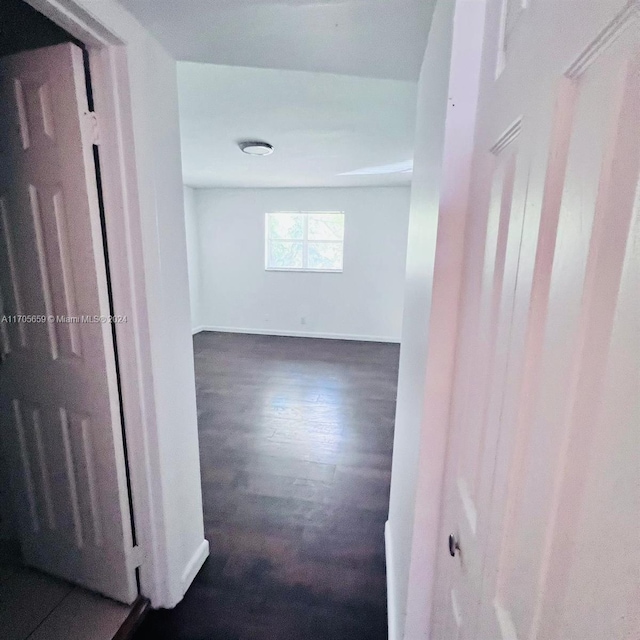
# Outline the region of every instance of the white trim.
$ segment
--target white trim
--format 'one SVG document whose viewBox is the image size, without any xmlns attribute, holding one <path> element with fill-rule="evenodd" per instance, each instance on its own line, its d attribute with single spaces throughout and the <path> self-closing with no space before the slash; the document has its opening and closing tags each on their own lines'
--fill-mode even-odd
<svg viewBox="0 0 640 640">
<path fill-rule="evenodd" d="M 123 41 L 79 4 L 73 0 L 25 0 L 28 4 L 64 29 L 73 36 L 89 47 L 101 47 L 105 46 L 123 44 Z"/>
<path fill-rule="evenodd" d="M 388 640 L 399 640 L 397 632 L 398 627 L 396 594 L 396 583 L 395 566 L 393 556 L 393 549 L 391 529 L 389 521 L 386 521 L 384 533 L 385 541 L 386 580 L 387 588 L 388 635 Z"/>
<path fill-rule="evenodd" d="M 206 539 L 201 542 L 192 557 L 187 564 L 184 570 L 181 578 L 183 595 L 185 593 L 193 581 L 198 572 L 209 555 L 209 543 Z"/>
<path fill-rule="evenodd" d="M 420 436 L 415 493 L 410 503 L 413 513 L 409 551 L 410 555 L 408 577 L 403 564 L 398 580 L 407 581 L 406 598 L 398 603 L 401 613 L 399 622 L 404 637 L 434 640 L 431 623 L 436 591 L 434 570 L 441 553 L 441 534 L 443 507 L 443 484 L 445 478 L 452 392 L 454 380 L 459 319 L 459 301 L 464 282 L 463 273 L 472 164 L 484 42 L 487 25 L 487 0 L 463 0 L 451 4 L 439 3 L 430 34 L 423 70 L 427 79 L 445 62 L 450 52 L 441 48 L 443 40 L 435 38 L 434 25 L 444 34 L 446 29 L 453 29 L 450 53 L 448 89 L 442 100 L 449 98 L 446 120 L 427 122 L 415 145 L 432 144 L 433 136 L 439 139 L 440 129 L 444 125 L 444 146 L 437 153 L 442 153 L 441 175 L 438 184 L 429 195 L 438 211 L 436 250 L 432 269 L 431 306 L 427 323 L 428 356 L 420 365 L 426 368 L 422 385 Z M 397 468 L 394 461 L 391 484 L 391 512 L 394 530 L 406 526 L 396 505 L 398 488 L 405 493 L 408 489 L 396 477 L 406 472 Z M 407 426 L 396 423 L 396 440 Z M 416 163 L 413 185 L 421 169 Z M 411 347 L 403 337 L 403 350 Z"/>
<path fill-rule="evenodd" d="M 201 325 L 198 325 L 200 326 L 192 327 L 192 335 L 195 335 L 205 330 L 205 327 Z"/>
<path fill-rule="evenodd" d="M 362 335 L 356 334 L 346 334 L 302 331 L 246 328 L 214 326 L 204 325 L 193 330 L 193 334 L 205 331 L 257 335 L 266 335 L 292 337 L 300 337 L 326 339 L 359 341 L 389 343 L 400 343 L 400 337 Z"/>
<path fill-rule="evenodd" d="M 167 552 L 161 529 L 165 516 L 160 497 L 156 491 L 160 469 L 152 443 L 156 440 L 151 434 L 156 431 L 154 391 L 149 382 L 152 378 L 142 246 L 142 239 L 138 233 L 140 214 L 135 167 L 137 159 L 131 155 L 133 132 L 129 99 L 126 53 L 122 47 L 89 48 L 92 83 L 96 112 L 100 113 L 103 141 L 100 147 L 103 197 L 110 215 L 106 217 L 111 281 L 115 313 L 127 316 L 129 321 L 116 327 L 125 428 L 137 540 L 144 559 L 140 566 L 140 591 L 156 606 L 170 600 L 165 588 L 166 579 L 162 560 Z"/>
<path fill-rule="evenodd" d="M 569 67 L 565 73 L 568 78 L 575 80 L 581 77 L 588 69 L 620 36 L 633 22 L 640 19 L 640 0 L 630 0 L 610 21 L 585 48 L 576 59 Z"/>
</svg>

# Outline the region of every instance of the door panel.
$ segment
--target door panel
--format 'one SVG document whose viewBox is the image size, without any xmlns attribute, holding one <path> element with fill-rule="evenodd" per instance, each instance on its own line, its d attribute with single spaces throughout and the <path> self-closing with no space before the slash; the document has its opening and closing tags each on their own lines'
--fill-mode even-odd
<svg viewBox="0 0 640 640">
<path fill-rule="evenodd" d="M 469 270 L 470 276 L 477 274 L 477 292 L 475 315 L 470 312 L 466 320 L 468 348 L 467 353 L 460 352 L 458 374 L 465 384 L 459 388 L 460 397 L 454 406 L 454 418 L 458 427 L 454 432 L 455 442 L 452 447 L 452 469 L 446 496 L 456 526 L 452 530 L 462 545 L 458 560 L 455 564 L 450 585 L 450 600 L 437 608 L 450 622 L 438 621 L 439 613 L 435 617 L 436 622 L 451 630 L 451 620 L 456 628 L 435 637 L 472 638 L 474 631 L 478 593 L 482 586 L 483 539 L 478 520 L 482 500 L 484 460 L 494 455 L 489 450 L 493 421 L 499 418 L 502 396 L 498 392 L 505 384 L 508 351 L 506 347 L 510 333 L 516 270 L 522 237 L 527 169 L 520 158 L 518 141 L 522 124 L 518 121 L 511 125 L 487 152 L 483 159 L 487 178 L 491 176 L 484 238 L 473 230 L 475 263 Z"/>
<path fill-rule="evenodd" d="M 580 336 L 580 318 L 585 275 L 592 231 L 604 149 L 611 134 L 611 104 L 598 98 L 603 93 L 614 96 L 620 75 L 606 64 L 597 64 L 577 82 L 577 103 L 556 238 L 556 244 L 547 311 L 547 319 L 537 389 L 530 390 L 538 396 L 529 421 L 518 422 L 517 428 L 526 440 L 526 446 L 520 445 L 523 453 L 510 478 L 504 539 L 498 571 L 498 597 L 512 616 L 516 629 L 529 629 L 533 622 L 538 584 L 554 493 L 559 480 L 552 471 L 560 464 L 566 435 L 562 423 L 573 399 L 571 389 L 576 343 Z"/>
<path fill-rule="evenodd" d="M 595 640 L 640 636 L 640 551 L 640 438 L 637 426 L 640 407 L 640 328 L 638 227 L 640 154 L 640 3 L 609 0 L 579 7 L 568 0 L 524 3 L 515 10 L 507 0 L 490 3 L 473 185 L 475 202 L 470 208 L 458 354 L 444 500 L 443 549 L 448 531 L 457 531 L 462 551 L 454 559 L 442 557 L 438 565 L 432 638 Z M 511 198 L 504 187 L 499 222 L 495 195 L 499 181 L 513 184 Z M 489 169 L 488 150 L 496 157 L 495 169 Z M 520 129 L 512 136 L 514 115 Z"/>
<path fill-rule="evenodd" d="M 598 364 L 602 378 L 596 382 L 602 387 L 596 405 L 584 399 L 574 405 L 569 446 L 580 456 L 589 456 L 590 463 L 585 470 L 568 468 L 564 471 L 563 484 L 554 503 L 559 516 L 556 526 L 564 539 L 568 526 L 574 534 L 568 546 L 560 547 L 554 538 L 549 548 L 544 597 L 540 604 L 540 638 L 552 638 L 554 625 L 565 636 L 570 633 L 587 638 L 609 637 L 632 638 L 638 635 L 639 622 L 640 582 L 638 571 L 640 564 L 640 487 L 638 480 L 640 435 L 640 295 L 640 195 L 636 195 L 636 202 L 619 287 L 616 287 L 617 273 L 602 308 L 593 311 L 615 315 L 599 345 Z M 563 523 L 561 515 L 575 504 L 581 505 L 576 523 Z M 590 616 L 580 615 L 581 599 L 589 598 Z M 572 557 L 589 557 L 588 563 L 566 561 Z M 620 585 L 636 585 L 632 590 L 622 590 Z M 626 424 L 635 425 L 635 429 L 620 428 Z M 594 357 L 595 353 L 584 353 L 584 357 Z"/>
<path fill-rule="evenodd" d="M 518 257 L 512 261 L 510 271 L 513 275 L 513 310 L 506 348 L 508 352 L 503 389 L 494 389 L 496 408 L 487 437 L 490 449 L 483 462 L 483 502 L 489 505 L 484 522 L 485 542 L 483 591 L 493 594 L 493 609 L 488 616 L 492 630 L 479 629 L 477 638 L 517 638 L 511 613 L 501 598 L 495 597 L 500 563 L 504 558 L 505 534 L 500 531 L 509 507 L 508 498 L 516 497 L 528 444 L 522 430 L 513 426 L 530 422 L 536 398 L 536 386 L 540 378 L 541 354 L 545 336 L 549 293 L 559 216 L 575 106 L 575 92 L 573 84 L 561 82 L 554 106 L 537 114 L 536 127 L 530 127 L 544 143 L 532 151 L 528 174 L 521 240 Z"/>
<path fill-rule="evenodd" d="M 137 596 L 130 523 L 112 329 L 108 322 L 86 320 L 94 316 L 110 316 L 90 123 L 88 113 L 82 53 L 76 45 L 66 44 L 2 58 L 0 64 L 0 291 L 3 362 L 0 371 L 0 407 L 3 432 L 9 433 L 13 442 L 14 484 L 19 497 L 21 546 L 26 564 L 130 603 Z"/>
</svg>

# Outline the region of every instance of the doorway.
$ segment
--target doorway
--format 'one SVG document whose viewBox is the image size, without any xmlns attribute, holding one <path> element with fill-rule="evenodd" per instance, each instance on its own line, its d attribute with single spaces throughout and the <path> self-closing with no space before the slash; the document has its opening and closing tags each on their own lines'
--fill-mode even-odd
<svg viewBox="0 0 640 640">
<path fill-rule="evenodd" d="M 410 159 L 412 153 L 416 87 L 412 83 L 309 72 L 177 63 L 185 181 L 185 208 L 191 294 L 205 532 L 211 555 L 176 609 L 151 613 L 141 630 L 140 638 L 249 637 L 253 635 L 318 637 L 331 628 L 333 638 L 384 638 L 387 626 L 384 527 L 388 509 L 410 201 Z M 259 121 L 264 140 L 253 145 L 259 152 L 273 146 L 273 153 L 251 157 L 244 142 L 235 142 Z M 360 135 L 348 153 L 344 150 L 345 131 L 355 129 Z M 225 164 L 204 161 L 203 138 L 213 160 L 224 157 Z M 383 122 L 393 121 L 381 143 L 378 135 Z M 311 148 L 303 143 L 307 135 L 318 141 Z"/>
</svg>

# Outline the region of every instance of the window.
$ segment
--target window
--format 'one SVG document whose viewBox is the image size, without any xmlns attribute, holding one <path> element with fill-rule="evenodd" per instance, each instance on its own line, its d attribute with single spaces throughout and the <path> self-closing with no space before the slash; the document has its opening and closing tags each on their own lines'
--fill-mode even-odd
<svg viewBox="0 0 640 640">
<path fill-rule="evenodd" d="M 266 214 L 266 270 L 303 271 L 341 272 L 343 268 L 344 212 L 279 212 Z"/>
</svg>

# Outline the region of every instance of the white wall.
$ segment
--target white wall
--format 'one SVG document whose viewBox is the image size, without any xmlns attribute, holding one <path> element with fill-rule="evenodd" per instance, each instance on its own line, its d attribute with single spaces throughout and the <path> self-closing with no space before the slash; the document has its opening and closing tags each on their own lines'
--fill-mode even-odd
<svg viewBox="0 0 640 640">
<path fill-rule="evenodd" d="M 427 48 L 419 82 L 418 104 L 407 261 L 404 315 L 401 344 L 389 514 L 387 533 L 387 561 L 391 569 L 389 608 L 395 615 L 390 618 L 390 640 L 403 639 L 407 605 L 415 504 L 423 414 L 429 324 L 438 220 L 439 195 L 446 111 L 454 0 L 439 0 L 434 13 Z"/>
<path fill-rule="evenodd" d="M 439 194 L 442 164 L 451 43 L 451 24 L 454 0 L 440 0 L 435 9 L 426 53 L 419 82 L 418 104 L 406 275 L 405 303 L 400 358 L 387 546 L 393 569 L 395 593 L 387 595 L 398 617 L 391 621 L 390 640 L 403 638 L 407 601 L 415 503 L 423 412 L 429 321 L 438 220 Z"/>
<path fill-rule="evenodd" d="M 200 318 L 200 283 L 199 252 L 199 226 L 198 224 L 194 189 L 184 186 L 183 190 L 187 251 L 189 286 L 191 321 L 191 325 L 193 332 L 201 325 Z"/>
<path fill-rule="evenodd" d="M 201 287 L 200 322 L 206 328 L 224 330 L 296 335 L 307 335 L 388 341 L 399 341 L 401 331 L 410 189 L 406 187 L 371 187 L 363 188 L 232 189 L 196 190 L 200 243 L 200 269 Z M 282 210 L 339 210 L 345 212 L 344 273 L 306 273 L 265 271 L 265 212 Z M 307 324 L 300 323 L 303 316 Z"/>
<path fill-rule="evenodd" d="M 173 606 L 180 601 L 208 552 L 204 531 L 198 439 L 193 347 L 192 343 L 179 129 L 176 63 L 154 40 L 147 36 L 145 60 L 139 65 L 129 60 L 134 120 L 134 132 L 141 212 L 147 306 L 159 461 L 158 491 L 163 503 L 165 518 L 160 532 L 166 546 L 166 560 L 169 570 L 165 606 Z"/>
<path fill-rule="evenodd" d="M 391 571 L 389 599 L 390 621 L 390 640 L 429 640 L 433 582 L 438 554 L 447 552 L 440 528 L 441 495 L 448 435 L 450 398 L 454 370 L 459 298 L 462 277 L 465 229 L 482 49 L 485 0 L 439 0 L 435 10 L 420 80 L 407 266 L 407 283 L 400 364 L 389 517 L 387 528 L 387 561 Z"/>
</svg>

